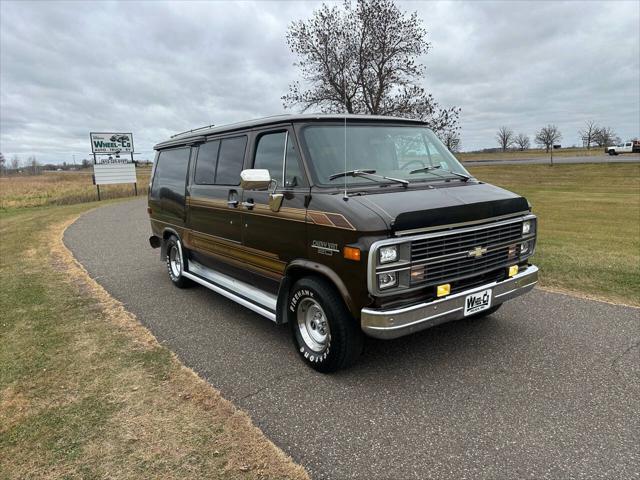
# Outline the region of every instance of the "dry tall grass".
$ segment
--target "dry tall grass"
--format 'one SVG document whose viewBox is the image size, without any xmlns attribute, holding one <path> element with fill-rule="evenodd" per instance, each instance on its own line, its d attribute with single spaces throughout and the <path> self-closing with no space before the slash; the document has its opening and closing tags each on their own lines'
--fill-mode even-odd
<svg viewBox="0 0 640 480">
<path fill-rule="evenodd" d="M 81 171 L 55 172 L 48 172 L 32 176 L 20 175 L 0 177 L 0 210 L 53 205 L 66 205 L 89 202 L 97 200 L 96 186 L 92 182 L 92 170 L 83 170 Z M 105 199 L 132 196 L 134 192 L 134 184 L 101 186 L 101 198 Z M 150 174 L 150 168 L 138 168 L 137 172 L 138 186 L 138 195 L 146 195 Z"/>
</svg>

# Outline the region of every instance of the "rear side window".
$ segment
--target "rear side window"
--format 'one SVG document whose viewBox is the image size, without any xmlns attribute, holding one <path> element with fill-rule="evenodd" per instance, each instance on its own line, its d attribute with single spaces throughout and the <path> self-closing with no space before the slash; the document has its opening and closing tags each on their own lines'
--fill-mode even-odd
<svg viewBox="0 0 640 480">
<path fill-rule="evenodd" d="M 220 142 L 221 141 L 217 140 L 203 144 L 199 147 L 196 164 L 195 175 L 195 184 L 208 185 L 214 184 L 218 153 Z"/>
<path fill-rule="evenodd" d="M 240 173 L 242 169 L 247 140 L 246 136 L 232 138 L 222 139 L 220 145 L 215 180 L 215 184 L 222 185 L 239 185 L 240 181 Z"/>
<path fill-rule="evenodd" d="M 161 151 L 158 156 L 154 176 L 151 195 L 158 198 L 160 192 L 165 189 L 184 195 L 186 184 L 186 178 L 190 152 L 190 148 L 183 148 Z"/>
</svg>

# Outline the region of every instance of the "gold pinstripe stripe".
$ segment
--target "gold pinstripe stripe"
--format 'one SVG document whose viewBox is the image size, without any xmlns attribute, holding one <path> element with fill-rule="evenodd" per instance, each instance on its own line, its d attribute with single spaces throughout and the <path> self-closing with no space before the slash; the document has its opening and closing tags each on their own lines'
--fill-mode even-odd
<svg viewBox="0 0 640 480">
<path fill-rule="evenodd" d="M 277 274 L 283 274 L 287 263 L 280 260 L 277 255 L 230 242 L 216 237 L 198 232 L 190 231 L 190 237 L 191 243 L 195 250 L 208 254 L 213 254 L 219 257 L 240 262 L 243 267 L 251 266 Z"/>
<path fill-rule="evenodd" d="M 283 207 L 277 212 L 273 212 L 268 205 L 262 204 L 256 204 L 252 210 L 243 210 L 242 213 L 254 215 L 264 216 L 308 223 L 335 228 L 351 230 L 355 231 L 355 228 L 344 215 L 332 212 L 326 212 L 288 207 Z M 213 199 L 202 197 L 187 197 L 187 205 L 206 208 L 225 210 L 229 210 L 226 200 Z"/>
</svg>

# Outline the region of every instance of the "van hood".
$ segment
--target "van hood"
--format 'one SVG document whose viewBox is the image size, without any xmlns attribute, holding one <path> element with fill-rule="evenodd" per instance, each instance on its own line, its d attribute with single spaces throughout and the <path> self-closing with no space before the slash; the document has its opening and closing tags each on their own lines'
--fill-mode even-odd
<svg viewBox="0 0 640 480">
<path fill-rule="evenodd" d="M 506 215 L 530 211 L 529 204 L 525 198 L 501 188 L 485 183 L 465 183 L 455 186 L 446 186 L 416 190 L 412 189 L 383 193 L 375 193 L 353 198 L 379 214 L 388 224 L 393 231 L 399 231 L 453 224 L 486 219 Z"/>
</svg>

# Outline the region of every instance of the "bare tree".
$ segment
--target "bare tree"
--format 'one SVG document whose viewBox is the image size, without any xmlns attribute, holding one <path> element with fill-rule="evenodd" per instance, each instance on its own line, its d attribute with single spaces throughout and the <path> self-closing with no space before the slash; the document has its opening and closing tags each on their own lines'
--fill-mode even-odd
<svg viewBox="0 0 640 480">
<path fill-rule="evenodd" d="M 35 155 L 28 157 L 28 161 L 29 173 L 32 175 L 37 175 L 39 172 L 39 163 L 37 160 Z"/>
<path fill-rule="evenodd" d="M 594 141 L 598 147 L 605 147 L 620 143 L 620 138 L 616 134 L 612 128 L 608 127 L 601 127 L 596 130 L 594 134 Z"/>
<path fill-rule="evenodd" d="M 530 142 L 529 138 L 526 134 L 522 133 L 519 133 L 514 139 L 514 143 L 518 148 L 521 152 L 530 148 Z"/>
<path fill-rule="evenodd" d="M 582 140 L 584 146 L 589 150 L 595 142 L 595 136 L 598 130 L 598 127 L 594 121 L 587 121 L 584 128 L 578 132 Z"/>
<path fill-rule="evenodd" d="M 549 124 L 536 133 L 535 141 L 539 146 L 544 147 L 547 153 L 552 148 L 555 143 L 561 140 L 562 135 L 557 126 Z"/>
<path fill-rule="evenodd" d="M 12 170 L 17 170 L 20 166 L 20 159 L 18 155 L 13 155 L 12 159 L 11 160 L 10 166 Z"/>
<path fill-rule="evenodd" d="M 459 152 L 461 147 L 461 143 L 458 129 L 447 129 L 439 134 L 440 139 L 445 145 L 449 151 L 454 152 Z"/>
<path fill-rule="evenodd" d="M 501 126 L 496 135 L 497 140 L 499 145 L 503 152 L 507 150 L 514 142 L 514 132 L 506 126 Z"/>
<path fill-rule="evenodd" d="M 416 12 L 409 14 L 399 9 L 392 0 L 356 0 L 355 5 L 349 0 L 345 0 L 342 7 L 323 4 L 309 19 L 295 21 L 290 24 L 286 37 L 289 47 L 299 60 L 296 64 L 308 90 L 297 81 L 289 86 L 289 93 L 282 97 L 285 108 L 301 107 L 302 111 L 317 107 L 322 112 L 389 115 L 423 119 L 436 132 L 458 128 L 459 107 L 442 108 L 420 85 L 424 79 L 425 67 L 418 62 L 431 48 L 426 39 L 426 31 Z"/>
</svg>

